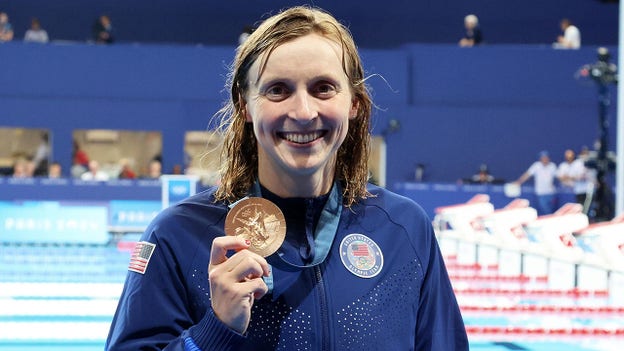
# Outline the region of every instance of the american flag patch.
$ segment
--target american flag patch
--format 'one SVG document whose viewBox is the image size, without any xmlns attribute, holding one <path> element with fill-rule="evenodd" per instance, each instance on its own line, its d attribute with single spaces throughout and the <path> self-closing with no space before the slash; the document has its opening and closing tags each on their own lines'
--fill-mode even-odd
<svg viewBox="0 0 624 351">
<path fill-rule="evenodd" d="M 147 268 L 147 266 L 154 250 L 156 245 L 145 241 L 140 241 L 142 242 L 137 242 L 133 251 L 128 268 L 128 270 L 142 274 L 144 274 Z"/>
<path fill-rule="evenodd" d="M 358 244 L 352 244 L 351 248 L 353 256 L 368 256 L 369 254 L 368 245 L 365 243 L 362 243 Z"/>
<path fill-rule="evenodd" d="M 372 278 L 378 275 L 382 269 L 383 265 L 383 254 L 379 246 L 370 238 L 363 234 L 354 233 L 346 236 L 342 239 L 340 246 L 341 260 L 345 268 L 357 277 L 364 278 Z"/>
</svg>

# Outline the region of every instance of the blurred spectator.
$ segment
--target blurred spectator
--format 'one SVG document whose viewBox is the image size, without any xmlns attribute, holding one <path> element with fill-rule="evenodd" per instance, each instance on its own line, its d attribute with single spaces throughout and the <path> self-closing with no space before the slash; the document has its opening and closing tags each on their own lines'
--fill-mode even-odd
<svg viewBox="0 0 624 351">
<path fill-rule="evenodd" d="M 89 159 L 86 153 L 81 148 L 79 144 L 75 139 L 73 142 L 73 164 L 75 164 L 83 166 L 87 168 L 89 163 Z"/>
<path fill-rule="evenodd" d="M 4 12 L 0 12 L 0 42 L 7 42 L 12 40 L 14 35 L 14 33 L 11 25 L 9 21 L 8 15 Z"/>
<path fill-rule="evenodd" d="M 24 41 L 27 42 L 44 43 L 48 43 L 49 39 L 47 31 L 42 28 L 40 22 L 37 18 L 31 18 L 31 24 L 30 29 L 27 30 L 24 37 Z"/>
<path fill-rule="evenodd" d="M 465 32 L 463 38 L 459 42 L 459 47 L 472 47 L 481 44 L 483 40 L 483 36 L 482 33 L 477 16 L 473 14 L 469 14 L 464 18 L 464 22 Z"/>
<path fill-rule="evenodd" d="M 112 44 L 114 41 L 113 34 L 113 30 L 112 23 L 109 17 L 105 15 L 101 15 L 96 21 L 92 29 L 93 39 L 96 43 L 101 44 Z"/>
<path fill-rule="evenodd" d="M 172 174 L 177 175 L 185 174 L 184 173 L 182 169 L 182 166 L 180 164 L 176 164 L 173 166 L 172 173 Z"/>
<path fill-rule="evenodd" d="M 124 158 L 119 161 L 121 168 L 120 172 L 118 176 L 119 179 L 135 179 L 137 174 L 133 171 L 129 160 L 125 158 Z"/>
<path fill-rule="evenodd" d="M 424 179 L 425 181 L 425 165 L 421 163 L 417 163 L 415 167 L 415 181 L 418 182 L 422 182 Z"/>
<path fill-rule="evenodd" d="M 47 132 L 41 132 L 41 139 L 33 158 L 34 171 L 34 175 L 41 176 L 47 174 L 48 169 L 48 165 L 50 153 L 49 140 L 49 136 Z"/>
<path fill-rule="evenodd" d="M 557 172 L 557 166 L 551 161 L 547 151 L 541 151 L 539 154 L 539 161 L 534 162 L 526 172 L 522 174 L 520 178 L 513 183 L 520 185 L 531 177 L 534 177 L 534 189 L 538 202 L 538 211 L 540 215 L 550 214 L 554 212 L 556 205 L 556 195 L 555 180 Z"/>
<path fill-rule="evenodd" d="M 62 168 L 59 162 L 54 162 L 50 164 L 48 170 L 48 177 L 51 178 L 61 178 L 62 176 Z"/>
<path fill-rule="evenodd" d="M 490 174 L 489 173 L 488 168 L 486 164 L 482 164 L 479 169 L 478 173 L 472 176 L 470 180 L 471 180 L 471 183 L 475 183 L 482 184 L 491 183 L 496 179 Z"/>
<path fill-rule="evenodd" d="M 81 177 L 82 180 L 93 181 L 105 181 L 109 180 L 109 175 L 106 173 L 100 170 L 99 165 L 99 163 L 95 160 L 91 160 L 89 163 L 89 167 L 88 171 L 82 174 Z"/>
<path fill-rule="evenodd" d="M 563 49 L 579 49 L 581 46 L 581 35 L 579 29 L 575 26 L 572 23 L 569 19 L 565 18 L 560 21 L 560 27 L 563 33 L 564 34 L 557 37 L 557 42 L 552 45 L 556 48 Z"/>
<path fill-rule="evenodd" d="M 558 166 L 557 176 L 560 182 L 563 186 L 568 187 L 574 191 L 577 203 L 584 205 L 587 194 L 589 173 L 582 159 L 576 158 L 573 150 L 569 149 L 565 151 L 564 156 L 565 160 Z"/>
<path fill-rule="evenodd" d="M 72 162 L 72 166 L 71 173 L 72 177 L 78 178 L 87 171 L 89 163 L 89 158 L 85 152 L 81 148 L 78 142 L 74 138 L 73 143 Z"/>
<path fill-rule="evenodd" d="M 148 168 L 148 173 L 146 177 L 146 178 L 153 179 L 159 179 L 162 174 L 162 165 L 160 161 L 158 160 L 153 160 L 149 163 Z"/>
<path fill-rule="evenodd" d="M 243 30 L 239 36 L 238 41 L 239 45 L 243 44 L 249 36 L 249 35 L 253 33 L 254 29 L 252 26 L 247 25 L 247 26 L 244 27 Z"/>
<path fill-rule="evenodd" d="M 32 159 L 28 159 L 26 160 L 25 169 L 25 176 L 29 178 L 30 178 L 35 176 L 35 164 L 33 160 Z"/>
<path fill-rule="evenodd" d="M 589 186 L 596 182 L 596 178 L 597 170 L 588 166 L 586 163 L 590 161 L 591 155 L 589 149 L 587 146 L 583 146 L 580 151 L 578 155 L 578 159 L 582 162 L 586 169 L 587 173 L 587 181 L 590 183 Z"/>
<path fill-rule="evenodd" d="M 22 157 L 18 157 L 15 161 L 13 167 L 12 177 L 15 178 L 25 178 L 29 177 L 28 165 L 28 161 L 27 159 Z"/>
</svg>

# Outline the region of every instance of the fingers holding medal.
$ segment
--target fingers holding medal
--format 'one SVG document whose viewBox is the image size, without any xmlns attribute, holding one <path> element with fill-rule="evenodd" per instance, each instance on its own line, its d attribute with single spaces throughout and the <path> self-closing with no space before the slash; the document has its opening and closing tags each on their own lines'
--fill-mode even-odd
<svg viewBox="0 0 624 351">
<path fill-rule="evenodd" d="M 249 250 L 265 258 L 276 252 L 282 244 L 285 238 L 286 232 L 286 224 L 284 216 L 280 209 L 272 202 L 263 198 L 257 197 L 252 197 L 241 200 L 228 212 L 225 223 L 225 231 L 226 235 L 240 237 L 250 242 Z"/>
</svg>

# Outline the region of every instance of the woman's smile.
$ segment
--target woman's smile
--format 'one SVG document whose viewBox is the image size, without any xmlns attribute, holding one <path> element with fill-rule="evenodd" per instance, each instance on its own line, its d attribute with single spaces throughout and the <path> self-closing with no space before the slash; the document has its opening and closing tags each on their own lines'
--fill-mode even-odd
<svg viewBox="0 0 624 351">
<path fill-rule="evenodd" d="M 277 135 L 280 139 L 286 140 L 286 141 L 298 144 L 306 144 L 311 143 L 317 140 L 322 138 L 326 135 L 327 131 L 325 130 L 316 130 L 318 131 L 304 132 L 278 132 Z"/>
</svg>

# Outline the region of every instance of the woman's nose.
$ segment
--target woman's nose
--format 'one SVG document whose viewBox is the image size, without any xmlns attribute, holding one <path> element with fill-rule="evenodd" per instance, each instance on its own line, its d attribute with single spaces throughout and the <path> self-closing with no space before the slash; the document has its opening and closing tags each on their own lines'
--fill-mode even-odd
<svg viewBox="0 0 624 351">
<path fill-rule="evenodd" d="M 312 120 L 318 116 L 318 113 L 315 102 L 314 97 L 310 96 L 307 92 L 298 92 L 293 96 L 291 109 L 290 110 L 289 117 L 298 120 L 304 121 L 308 121 Z"/>
</svg>

